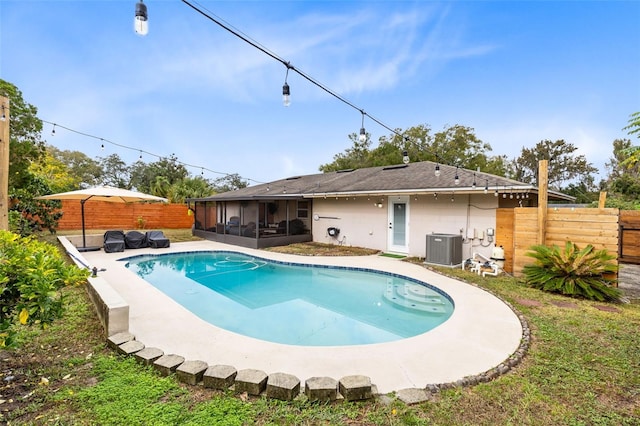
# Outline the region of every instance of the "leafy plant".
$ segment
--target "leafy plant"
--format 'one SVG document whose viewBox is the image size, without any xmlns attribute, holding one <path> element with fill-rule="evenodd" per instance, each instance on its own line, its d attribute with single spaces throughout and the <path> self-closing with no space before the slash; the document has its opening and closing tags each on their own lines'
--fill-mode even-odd
<svg viewBox="0 0 640 426">
<path fill-rule="evenodd" d="M 17 322 L 26 325 L 38 324 L 44 328 L 62 315 L 64 301 L 59 290 L 64 287 L 84 283 L 89 274 L 88 270 L 67 264 L 56 247 L 29 237 L 25 238 L 11 232 L 0 230 L 0 347 L 12 346 L 15 333 L 12 326 Z"/>
<path fill-rule="evenodd" d="M 617 272 L 617 266 L 612 261 L 615 257 L 603 249 L 598 251 L 590 244 L 580 250 L 575 243 L 567 241 L 563 250 L 557 244 L 550 247 L 542 245 L 533 246 L 526 255 L 536 260 L 535 264 L 525 266 L 523 270 L 527 284 L 535 288 L 550 292 L 581 298 L 600 301 L 619 301 L 620 294 L 619 290 L 611 286 L 616 281 L 609 277 Z"/>
<path fill-rule="evenodd" d="M 142 216 L 138 216 L 137 221 L 136 219 L 138 229 L 144 229 L 146 224 L 146 219 Z"/>
</svg>

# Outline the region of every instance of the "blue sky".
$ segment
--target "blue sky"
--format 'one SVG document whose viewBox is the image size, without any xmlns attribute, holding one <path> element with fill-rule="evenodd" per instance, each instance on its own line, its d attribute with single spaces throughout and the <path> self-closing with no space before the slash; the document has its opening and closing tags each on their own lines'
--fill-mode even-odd
<svg viewBox="0 0 640 426">
<path fill-rule="evenodd" d="M 472 127 L 479 138 L 493 147 L 492 154 L 516 158 L 523 147 L 530 148 L 543 139 L 563 139 L 575 145 L 604 174 L 604 164 L 612 155 L 612 141 L 629 137 L 623 129 L 632 113 L 640 110 L 640 1 L 230 1 L 200 1 L 196 3 L 390 127 L 404 129 L 424 123 L 435 132 L 455 124 Z M 62 149 L 77 150 L 95 158 L 116 153 L 130 164 L 139 158 L 141 149 L 164 157 L 175 154 L 180 161 L 223 173 L 237 173 L 253 182 L 265 182 L 289 176 L 313 173 L 352 145 L 347 135 L 360 131 L 361 114 L 293 73 L 288 74 L 292 103 L 287 109 L 282 104 L 281 93 L 286 67 L 242 41 L 177 0 L 147 0 L 150 32 L 145 38 L 133 33 L 134 0 L 57 1 L 1 0 L 0 5 L 0 77 L 18 86 L 25 100 L 38 108 L 41 119 L 134 148 L 130 150 L 106 144 L 102 151 L 100 141 L 57 128 L 54 137 L 47 123 L 42 134 L 48 143 Z M 365 126 L 376 147 L 379 136 L 388 136 L 390 131 L 365 118 Z M 222 175 L 206 171 L 205 177 L 215 179 Z M 195 176 L 202 171 L 196 166 L 189 169 Z M 158 160 L 143 153 L 143 161 Z"/>
</svg>

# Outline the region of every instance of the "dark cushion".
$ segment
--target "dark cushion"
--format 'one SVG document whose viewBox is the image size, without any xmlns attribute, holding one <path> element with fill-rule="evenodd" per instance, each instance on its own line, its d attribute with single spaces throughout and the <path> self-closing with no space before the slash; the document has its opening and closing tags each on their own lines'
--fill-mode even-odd
<svg viewBox="0 0 640 426">
<path fill-rule="evenodd" d="M 144 248 L 148 246 L 146 235 L 140 232 L 136 231 L 130 231 L 125 234 L 125 247 L 128 249 L 133 249 Z"/>
<path fill-rule="evenodd" d="M 170 247 L 170 240 L 164 236 L 163 231 L 146 231 L 146 238 L 148 242 L 148 246 L 152 248 L 165 248 Z"/>
<path fill-rule="evenodd" d="M 104 233 L 104 243 L 103 247 L 105 252 L 109 253 L 114 252 L 120 252 L 124 251 L 125 247 L 125 233 L 121 230 L 111 230 Z"/>
</svg>

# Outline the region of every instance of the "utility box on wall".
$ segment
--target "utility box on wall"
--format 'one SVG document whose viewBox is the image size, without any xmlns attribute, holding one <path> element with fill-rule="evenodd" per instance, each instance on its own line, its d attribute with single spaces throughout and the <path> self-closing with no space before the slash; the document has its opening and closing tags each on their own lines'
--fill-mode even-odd
<svg viewBox="0 0 640 426">
<path fill-rule="evenodd" d="M 425 262 L 435 264 L 447 266 L 456 266 L 462 264 L 462 236 L 453 234 L 441 234 L 435 233 L 426 235 L 426 255 Z"/>
</svg>

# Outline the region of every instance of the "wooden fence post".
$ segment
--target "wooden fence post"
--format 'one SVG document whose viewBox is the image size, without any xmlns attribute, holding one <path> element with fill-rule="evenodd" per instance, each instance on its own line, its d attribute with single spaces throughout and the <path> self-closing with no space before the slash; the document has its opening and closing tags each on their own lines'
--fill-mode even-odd
<svg viewBox="0 0 640 426">
<path fill-rule="evenodd" d="M 601 192 L 600 193 L 598 207 L 600 209 L 604 209 L 605 207 L 607 195 L 607 191 L 603 191 Z"/>
<path fill-rule="evenodd" d="M 548 160 L 539 160 L 538 183 L 538 203 L 537 244 L 544 245 L 546 240 L 546 225 L 547 219 L 548 197 Z"/>
<path fill-rule="evenodd" d="M 0 97 L 0 112 L 1 116 L 0 121 L 0 230 L 9 230 L 8 216 L 9 202 L 8 191 L 10 142 L 10 122 L 9 99 L 5 97 Z"/>
</svg>

